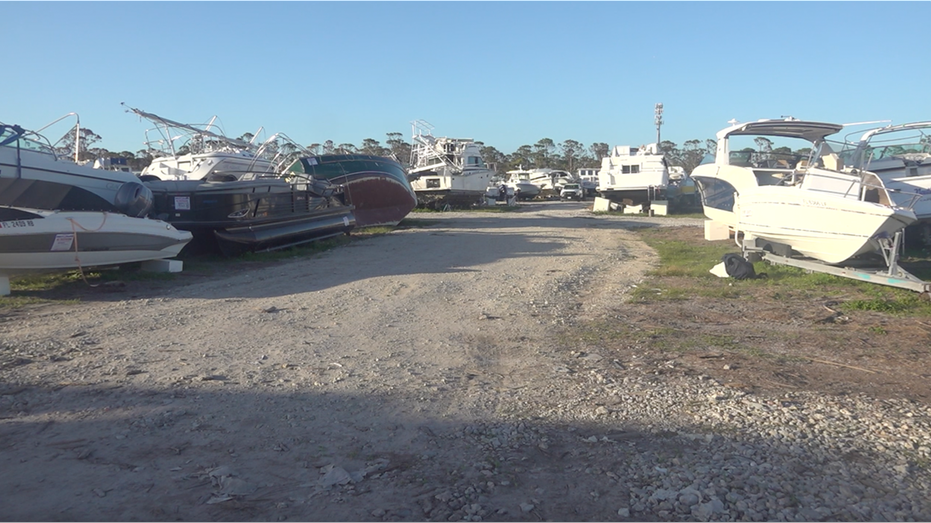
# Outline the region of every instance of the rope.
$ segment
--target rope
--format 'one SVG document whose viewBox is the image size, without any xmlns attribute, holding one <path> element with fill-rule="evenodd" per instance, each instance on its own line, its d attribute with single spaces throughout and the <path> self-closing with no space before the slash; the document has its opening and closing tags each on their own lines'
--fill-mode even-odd
<svg viewBox="0 0 931 523">
<path fill-rule="evenodd" d="M 108 213 L 103 212 L 103 220 L 99 227 L 93 230 L 88 229 L 77 223 L 74 219 L 69 217 L 68 219 L 71 224 L 73 234 L 75 258 L 74 257 L 80 275 L 85 284 L 93 288 L 97 287 L 101 284 L 91 284 L 87 279 L 84 273 L 80 260 L 78 242 L 78 236 L 76 227 L 81 229 L 86 232 L 95 232 L 101 230 L 105 224 L 107 220 Z"/>
</svg>

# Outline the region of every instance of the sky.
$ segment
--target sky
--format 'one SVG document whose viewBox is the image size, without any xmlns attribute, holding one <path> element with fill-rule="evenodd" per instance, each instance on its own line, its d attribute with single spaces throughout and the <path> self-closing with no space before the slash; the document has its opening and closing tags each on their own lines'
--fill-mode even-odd
<svg viewBox="0 0 931 523">
<path fill-rule="evenodd" d="M 745 121 L 786 116 L 837 123 L 890 120 L 897 124 L 931 119 L 928 42 L 921 25 L 931 14 L 930 2 L 378 2 L 0 2 L 0 31 L 4 44 L 0 90 L 0 122 L 36 129 L 70 112 L 79 113 L 81 125 L 102 137 L 96 146 L 135 152 L 144 148 L 145 131 L 153 126 L 125 110 L 120 102 L 179 122 L 204 123 L 216 115 L 226 135 L 282 132 L 304 145 L 329 141 L 359 145 L 368 137 L 384 144 L 392 131 L 411 141 L 411 121 L 429 121 L 434 135 L 478 140 L 507 154 L 548 137 L 558 144 L 570 138 L 583 144 L 638 145 L 656 141 L 655 104 L 664 104 L 661 139 L 677 143 L 711 138 L 731 120 Z M 73 121 L 66 120 L 44 133 L 53 140 L 65 133 Z"/>
</svg>

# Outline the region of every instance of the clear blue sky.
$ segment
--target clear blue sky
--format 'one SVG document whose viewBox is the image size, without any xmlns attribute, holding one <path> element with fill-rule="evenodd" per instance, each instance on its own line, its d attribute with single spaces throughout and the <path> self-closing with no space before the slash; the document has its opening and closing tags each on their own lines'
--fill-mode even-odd
<svg viewBox="0 0 931 523">
<path fill-rule="evenodd" d="M 744 121 L 784 116 L 841 123 L 888 119 L 900 123 L 931 119 L 929 43 L 923 26 L 931 17 L 931 2 L 839 2 L 237 2 L 0 2 L 0 34 L 4 43 L 0 121 L 35 129 L 69 112 L 79 112 L 82 124 L 104 138 L 98 145 L 116 151 L 141 149 L 147 124 L 122 109 L 121 102 L 182 122 L 202 123 L 217 115 L 227 134 L 237 136 L 264 127 L 267 133 L 283 132 L 305 145 L 326 140 L 359 145 L 367 137 L 385 144 L 387 132 L 399 132 L 410 142 L 411 120 L 423 119 L 434 125 L 436 136 L 470 137 L 507 153 L 545 138 L 635 146 L 655 140 L 654 103 L 665 104 L 662 138 L 681 145 L 685 140 L 710 138 L 731 119 Z"/>
</svg>

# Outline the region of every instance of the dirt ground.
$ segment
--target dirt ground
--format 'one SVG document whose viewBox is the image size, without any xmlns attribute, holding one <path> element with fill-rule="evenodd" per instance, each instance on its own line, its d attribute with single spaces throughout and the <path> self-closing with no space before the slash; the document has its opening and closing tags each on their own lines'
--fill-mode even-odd
<svg viewBox="0 0 931 523">
<path fill-rule="evenodd" d="M 0 313 L 0 519 L 29 521 L 240 520 L 616 520 L 628 501 L 626 490 L 607 488 L 604 472 L 619 456 L 579 442 L 618 433 L 642 452 L 661 444 L 645 427 L 593 415 L 606 405 L 593 384 L 648 376 L 660 387 L 684 377 L 705 376 L 737 389 L 761 395 L 807 391 L 929 401 L 929 322 L 867 312 L 839 315 L 833 299 L 817 296 L 773 297 L 762 290 L 758 300 L 691 300 L 657 303 L 625 303 L 625 295 L 658 260 L 631 229 L 660 226 L 671 237 L 701 241 L 700 219 L 594 217 L 583 204 L 555 202 L 504 214 L 446 213 L 424 216 L 437 223 L 358 241 L 307 259 L 241 265 L 211 278 L 185 273 L 168 283 L 131 282 L 117 289 L 86 288 L 79 304 L 44 304 Z M 664 336 L 690 336 L 699 342 L 689 351 L 669 351 L 653 341 Z M 620 324 L 627 336 L 604 335 Z"/>
<path fill-rule="evenodd" d="M 738 300 L 692 300 L 630 304 L 614 315 L 635 330 L 665 329 L 669 336 L 683 335 L 712 341 L 677 354 L 680 365 L 678 372 L 709 375 L 736 388 L 752 391 L 775 393 L 803 390 L 834 395 L 864 393 L 872 397 L 907 399 L 927 404 L 931 398 L 931 368 L 928 363 L 931 352 L 931 318 L 902 316 L 870 311 L 841 312 L 838 305 L 848 299 L 860 298 L 853 289 L 848 296 L 834 296 L 816 292 L 781 292 L 770 287 L 736 282 L 745 298 Z M 664 228 L 658 237 L 698 244 L 704 242 L 702 229 L 693 227 Z M 662 351 L 652 351 L 652 357 L 660 360 L 670 355 Z M 728 340 L 723 346 L 713 343 L 721 339 Z"/>
</svg>

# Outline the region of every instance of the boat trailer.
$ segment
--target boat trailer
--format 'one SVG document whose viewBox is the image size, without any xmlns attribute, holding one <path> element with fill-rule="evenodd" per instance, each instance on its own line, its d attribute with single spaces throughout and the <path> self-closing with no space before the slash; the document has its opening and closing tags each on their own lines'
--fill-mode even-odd
<svg viewBox="0 0 931 523">
<path fill-rule="evenodd" d="M 741 246 L 743 256 L 749 261 L 763 260 L 770 263 L 797 267 L 810 272 L 819 272 L 861 281 L 911 290 L 921 293 L 925 297 L 931 299 L 931 282 L 919 279 L 898 265 L 900 249 L 903 231 L 898 231 L 891 240 L 881 241 L 881 251 L 886 267 L 866 266 L 862 260 L 848 260 L 849 266 L 834 266 L 812 259 L 792 256 L 788 248 L 777 251 L 762 248 L 758 243 L 771 243 L 754 240 L 744 240 Z"/>
</svg>

